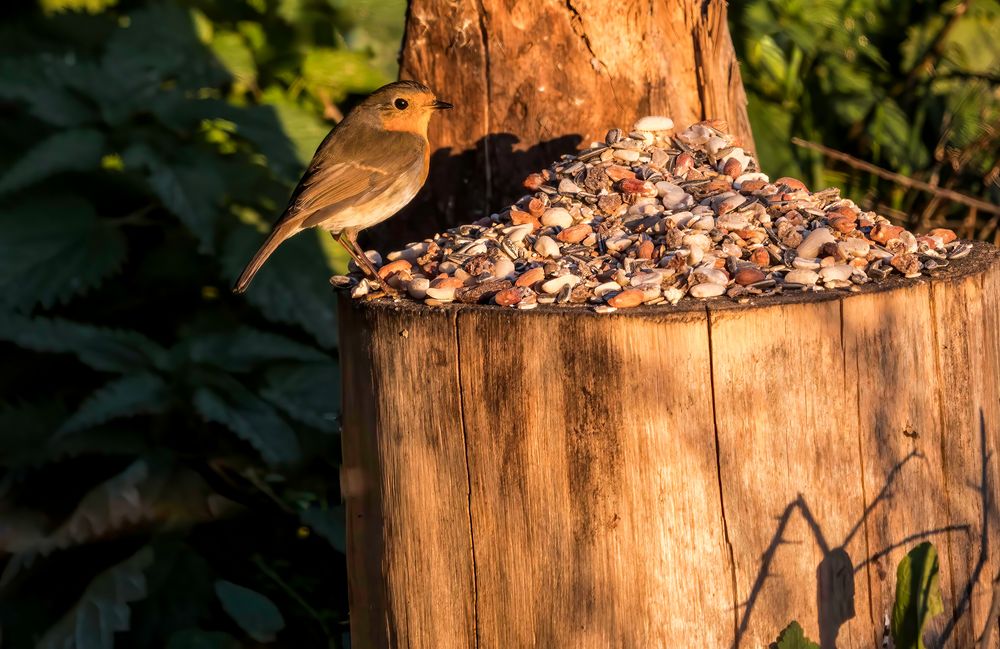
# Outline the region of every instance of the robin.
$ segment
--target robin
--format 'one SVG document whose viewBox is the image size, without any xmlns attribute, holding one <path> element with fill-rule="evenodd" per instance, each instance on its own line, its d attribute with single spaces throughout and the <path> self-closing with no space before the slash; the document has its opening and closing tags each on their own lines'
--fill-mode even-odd
<svg viewBox="0 0 1000 649">
<path fill-rule="evenodd" d="M 453 108 L 451 104 L 437 99 L 429 88 L 415 81 L 399 81 L 378 89 L 353 109 L 322 141 L 306 171 L 292 194 L 287 207 L 267 238 L 242 272 L 233 290 L 236 294 L 244 292 L 258 270 L 282 242 L 307 228 L 320 227 L 328 231 L 347 251 L 361 270 L 373 281 L 380 283 L 388 293 L 394 292 L 380 280 L 375 268 L 357 244 L 357 233 L 389 218 L 411 201 L 425 181 L 428 173 L 430 150 L 427 134 L 429 120 L 436 110 Z"/>
</svg>

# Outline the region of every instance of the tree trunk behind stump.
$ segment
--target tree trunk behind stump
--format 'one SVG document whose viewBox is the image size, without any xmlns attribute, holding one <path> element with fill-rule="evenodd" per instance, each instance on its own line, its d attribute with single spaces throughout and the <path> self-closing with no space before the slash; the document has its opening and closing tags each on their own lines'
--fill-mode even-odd
<svg viewBox="0 0 1000 649">
<path fill-rule="evenodd" d="M 353 647 L 581 649 L 687 647 L 766 647 L 792 619 L 824 647 L 879 648 L 885 614 L 892 611 L 897 565 L 908 550 L 926 539 L 937 545 L 946 612 L 930 624 L 930 645 L 969 649 L 988 625 L 986 647 L 1000 647 L 995 618 L 988 622 L 992 579 L 999 572 L 996 488 L 1000 434 L 1000 252 L 979 243 L 971 256 L 934 280 L 893 280 L 855 295 L 841 292 L 789 295 L 745 307 L 723 299 L 597 315 L 583 308 L 545 308 L 527 311 L 481 306 L 434 308 L 408 303 L 341 301 L 340 323 L 344 381 L 344 469 Z"/>
<path fill-rule="evenodd" d="M 424 82 L 457 108 L 432 119 L 430 141 L 436 149 L 426 189 L 404 213 L 373 231 L 377 246 L 390 249 L 424 238 L 447 225 L 470 222 L 499 209 L 522 195 L 522 179 L 582 145 L 602 139 L 609 128 L 629 129 L 638 117 L 651 114 L 669 115 L 680 127 L 708 118 L 725 119 L 746 148 L 753 148 L 744 92 L 726 20 L 726 3 L 716 0 L 661 0 L 656 2 L 588 0 L 542 0 L 514 2 L 497 0 L 410 0 L 400 76 Z"/>
</svg>

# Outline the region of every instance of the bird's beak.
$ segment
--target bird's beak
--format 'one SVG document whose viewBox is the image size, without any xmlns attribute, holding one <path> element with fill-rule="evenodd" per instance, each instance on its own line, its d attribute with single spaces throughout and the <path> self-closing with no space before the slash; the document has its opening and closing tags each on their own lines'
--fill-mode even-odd
<svg viewBox="0 0 1000 649">
<path fill-rule="evenodd" d="M 431 107 L 437 110 L 450 109 L 454 106 L 450 103 L 436 99 L 432 104 Z"/>
</svg>

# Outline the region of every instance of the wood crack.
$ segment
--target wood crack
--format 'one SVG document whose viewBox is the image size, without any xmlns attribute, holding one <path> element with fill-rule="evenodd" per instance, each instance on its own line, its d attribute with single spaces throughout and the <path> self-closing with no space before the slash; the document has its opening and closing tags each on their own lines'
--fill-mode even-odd
<svg viewBox="0 0 1000 649">
<path fill-rule="evenodd" d="M 473 593 L 473 632 L 474 647 L 479 647 L 478 596 L 478 586 L 472 504 L 471 469 L 468 438 L 465 415 L 464 394 L 462 378 L 462 366 L 461 339 L 459 325 L 459 316 L 462 310 L 457 310 L 452 317 L 452 323 L 455 334 L 456 358 L 455 362 L 457 375 L 459 412 L 465 453 L 467 485 L 467 498 Z"/>
<path fill-rule="evenodd" d="M 572 0 L 565 0 L 565 5 L 570 14 L 570 25 L 573 31 L 582 41 L 591 57 L 592 65 L 596 61 L 595 70 L 599 67 L 603 70 L 604 74 L 607 78 L 610 90 L 615 100 L 616 104 L 621 104 L 616 94 L 615 85 L 608 67 L 600 57 L 598 57 L 594 49 L 589 36 L 584 28 L 582 15 L 573 5 Z"/>
<path fill-rule="evenodd" d="M 708 340 L 710 383 L 715 449 L 715 457 L 720 506 L 720 510 L 722 518 L 724 540 L 727 547 L 729 559 L 731 578 L 733 621 L 733 647 L 737 647 L 739 643 L 739 612 L 737 582 L 734 551 L 729 532 L 725 506 L 722 479 L 720 444 L 716 399 L 716 392 L 714 372 L 715 368 L 713 353 L 712 328 L 711 310 L 706 303 L 705 309 Z"/>
</svg>

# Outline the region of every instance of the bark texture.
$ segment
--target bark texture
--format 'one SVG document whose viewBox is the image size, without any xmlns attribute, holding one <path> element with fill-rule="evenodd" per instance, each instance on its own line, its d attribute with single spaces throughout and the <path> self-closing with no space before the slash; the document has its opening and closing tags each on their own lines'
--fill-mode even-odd
<svg viewBox="0 0 1000 649">
<path fill-rule="evenodd" d="M 894 281 L 858 294 L 801 294 L 744 306 L 721 300 L 598 315 L 581 308 L 518 311 L 477 305 L 433 309 L 422 305 L 342 301 L 340 320 L 346 408 L 343 434 L 353 646 L 435 648 L 765 647 L 794 618 L 824 647 L 880 647 L 884 616 L 892 611 L 897 565 L 908 550 L 927 539 L 938 547 L 945 612 L 929 626 L 928 647 L 1000 647 L 996 618 L 990 619 L 991 581 L 998 573 L 996 501 L 1000 420 L 1000 252 L 980 243 L 971 257 L 935 280 Z"/>
<path fill-rule="evenodd" d="M 499 209 L 522 194 L 521 182 L 528 173 L 546 167 L 562 154 L 602 138 L 610 127 L 629 128 L 639 116 L 663 113 L 682 126 L 707 118 L 725 119 L 746 148 L 753 149 L 744 91 L 726 20 L 726 4 L 718 0 L 452 0 L 411 0 L 403 45 L 401 77 L 423 81 L 457 108 L 432 121 L 430 137 L 435 152 L 427 185 L 410 209 L 373 232 L 379 246 L 397 245 L 427 237 L 442 226 L 470 222 Z"/>
</svg>

